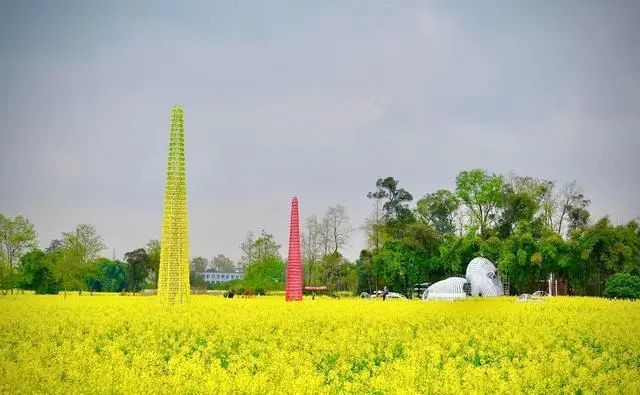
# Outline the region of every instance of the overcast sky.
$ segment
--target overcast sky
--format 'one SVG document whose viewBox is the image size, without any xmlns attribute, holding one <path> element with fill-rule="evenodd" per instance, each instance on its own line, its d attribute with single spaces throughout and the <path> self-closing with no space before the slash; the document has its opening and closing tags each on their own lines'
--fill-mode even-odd
<svg viewBox="0 0 640 395">
<path fill-rule="evenodd" d="M 80 223 L 94 224 L 110 249 L 115 247 L 118 257 L 160 235 L 171 106 L 178 103 L 185 107 L 188 199 L 191 255 L 211 257 L 220 252 L 238 259 L 240 243 L 248 230 L 273 232 L 286 255 L 290 199 L 297 194 L 303 218 L 339 203 L 345 206 L 354 226 L 360 226 L 372 207 L 366 196 L 379 177 L 394 176 L 416 199 L 439 188 L 453 188 L 456 174 L 462 169 L 479 168 L 502 174 L 510 172 L 562 182 L 576 179 L 584 187 L 596 218 L 609 213 L 614 224 L 640 216 L 640 1 L 599 1 L 411 2 L 343 1 L 227 2 L 202 7 L 202 3 L 125 1 L 83 2 L 3 1 L 0 16 L 0 213 L 9 216 L 23 214 L 35 224 L 42 247 Z M 345 255 L 353 260 L 364 245 L 364 236 L 357 231 Z"/>
</svg>

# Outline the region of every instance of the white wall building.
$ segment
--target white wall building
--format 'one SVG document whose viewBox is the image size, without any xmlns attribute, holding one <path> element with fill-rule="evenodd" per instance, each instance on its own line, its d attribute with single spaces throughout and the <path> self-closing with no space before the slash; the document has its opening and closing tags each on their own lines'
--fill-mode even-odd
<svg viewBox="0 0 640 395">
<path fill-rule="evenodd" d="M 205 282 L 210 283 L 223 283 L 244 278 L 244 272 L 200 272 L 199 275 Z"/>
</svg>

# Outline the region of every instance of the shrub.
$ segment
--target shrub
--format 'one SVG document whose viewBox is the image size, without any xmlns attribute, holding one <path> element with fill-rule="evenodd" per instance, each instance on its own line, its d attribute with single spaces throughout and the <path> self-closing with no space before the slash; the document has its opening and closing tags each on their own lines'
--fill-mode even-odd
<svg viewBox="0 0 640 395">
<path fill-rule="evenodd" d="M 604 292 L 604 296 L 608 298 L 631 299 L 640 299 L 640 277 L 622 273 L 618 273 L 611 276 L 607 281 Z"/>
<path fill-rule="evenodd" d="M 241 280 L 233 280 L 228 282 L 214 283 L 216 282 L 209 283 L 208 288 L 210 290 L 228 290 L 232 289 L 239 284 L 241 284 Z"/>
<path fill-rule="evenodd" d="M 235 285 L 229 288 L 229 291 L 239 295 L 243 294 L 246 290 L 246 288 L 241 284 L 235 284 Z"/>
<path fill-rule="evenodd" d="M 21 257 L 20 264 L 20 269 L 19 286 L 24 289 L 34 290 L 38 294 L 57 294 L 61 285 L 56 281 L 51 264 L 47 259 L 46 254 L 40 250 L 34 250 Z"/>
</svg>

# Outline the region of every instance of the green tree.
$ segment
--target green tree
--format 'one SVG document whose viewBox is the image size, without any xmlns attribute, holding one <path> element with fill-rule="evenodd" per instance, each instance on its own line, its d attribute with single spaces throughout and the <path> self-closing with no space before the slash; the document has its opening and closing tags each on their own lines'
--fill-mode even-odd
<svg viewBox="0 0 640 395">
<path fill-rule="evenodd" d="M 463 171 L 459 173 L 456 179 L 456 194 L 466 206 L 473 225 L 474 224 L 478 226 L 481 234 L 485 235 L 489 224 L 495 219 L 496 211 L 500 205 L 501 201 L 503 186 L 503 180 L 500 175 L 490 174 L 485 170 L 477 169 L 468 171 Z"/>
<path fill-rule="evenodd" d="M 54 274 L 50 266 L 46 255 L 42 250 L 34 249 L 21 257 L 20 264 L 19 287 L 25 289 L 33 290 L 38 294 L 57 294 L 59 290 L 59 284 L 56 282 Z"/>
<path fill-rule="evenodd" d="M 535 215 L 539 208 L 534 196 L 526 192 L 519 192 L 514 190 L 511 185 L 505 185 L 503 195 L 501 199 L 501 203 L 502 211 L 500 217 L 497 222 L 497 227 L 498 233 L 502 238 L 506 238 L 510 236 L 519 221 L 532 222 Z"/>
<path fill-rule="evenodd" d="M 160 241 L 156 239 L 151 239 L 147 244 L 145 249 L 147 253 L 149 260 L 149 274 L 154 287 L 157 288 L 159 272 L 160 258 L 161 250 L 161 246 Z"/>
<path fill-rule="evenodd" d="M 16 268 L 20 258 L 24 253 L 31 249 L 36 248 L 37 244 L 37 236 L 33 225 L 24 217 L 19 215 L 11 219 L 0 214 L 0 289 L 4 292 L 9 289 L 13 289 L 17 285 Z"/>
<path fill-rule="evenodd" d="M 520 221 L 511 235 L 502 240 L 502 247 L 498 261 L 498 267 L 502 275 L 509 277 L 511 288 L 516 292 L 531 292 L 537 290 L 539 286 L 539 281 L 547 279 L 552 272 L 567 278 L 572 277 L 578 266 L 575 265 L 575 260 L 571 248 L 563 238 L 549 227 L 544 226 L 538 235 L 535 225 L 526 221 Z"/>
<path fill-rule="evenodd" d="M 97 233 L 93 225 L 87 224 L 79 224 L 73 232 L 63 232 L 61 254 L 63 255 L 55 257 L 58 274 L 64 278 L 63 282 L 65 290 L 65 295 L 67 289 L 77 289 L 81 293 L 85 289 L 86 283 L 85 278 L 93 268 L 89 265 L 99 257 L 99 253 L 106 248 L 101 237 Z"/>
<path fill-rule="evenodd" d="M 416 275 L 407 278 L 407 289 L 412 288 L 414 284 L 421 282 L 425 280 L 429 281 L 441 278 L 443 274 L 443 270 L 439 256 L 439 248 L 442 242 L 442 235 L 431 226 L 424 223 L 413 223 L 407 225 L 404 235 L 401 241 L 402 245 L 408 250 L 413 252 L 412 256 L 414 267 L 412 273 Z"/>
<path fill-rule="evenodd" d="M 438 253 L 441 241 L 439 233 L 427 224 L 423 223 L 412 223 L 406 225 L 401 238 L 387 241 L 377 255 L 373 257 L 374 272 L 382 279 L 383 284 L 398 292 L 409 294 L 414 285 L 419 282 L 428 281 L 442 277 L 442 268 Z"/>
<path fill-rule="evenodd" d="M 380 251 L 373 259 L 374 264 L 378 273 L 380 273 L 384 284 L 379 284 L 388 286 L 390 290 L 403 293 L 407 291 L 409 287 L 413 283 L 418 282 L 419 276 L 419 264 L 416 252 L 401 243 L 397 241 L 388 241 L 383 246 Z"/>
<path fill-rule="evenodd" d="M 279 251 L 280 246 L 274 239 L 272 235 L 262 230 L 260 235 L 257 239 L 252 232 L 248 232 L 244 242 L 243 241 L 240 247 L 242 251 L 240 263 L 243 268 L 246 268 L 252 264 L 263 260 L 267 258 L 281 258 Z"/>
<path fill-rule="evenodd" d="M 127 282 L 127 286 L 128 290 L 134 293 L 142 289 L 145 280 L 148 276 L 149 266 L 149 257 L 144 248 L 139 248 L 125 254 L 126 267 L 125 267 Z"/>
<path fill-rule="evenodd" d="M 357 281 L 358 283 L 356 264 L 344 259 L 340 267 L 339 281 L 336 285 L 335 290 L 340 291 L 345 291 L 354 294 L 357 292 Z"/>
<path fill-rule="evenodd" d="M 442 234 L 451 233 L 455 232 L 456 228 L 456 220 L 460 203 L 460 199 L 454 194 L 447 190 L 441 189 L 431 194 L 427 194 L 416 202 L 417 207 L 416 212 L 421 220 L 429 224 Z"/>
<path fill-rule="evenodd" d="M 502 246 L 501 256 L 498 263 L 502 274 L 509 276 L 511 287 L 518 292 L 531 290 L 536 287 L 536 281 L 546 277 L 546 274 L 542 268 L 543 257 L 540 251 L 539 243 L 531 232 L 531 227 L 529 223 L 524 221 L 519 223 L 512 235 L 505 239 Z"/>
<path fill-rule="evenodd" d="M 373 261 L 373 254 L 367 250 L 362 250 L 359 257 L 356 262 L 357 288 L 358 293 L 364 292 L 371 293 L 378 289 L 379 280 L 376 273 Z"/>
<path fill-rule="evenodd" d="M 604 292 L 604 296 L 608 298 L 629 299 L 635 300 L 636 299 L 640 299 L 640 277 L 624 273 L 616 273 L 607 280 L 606 286 Z"/>
<path fill-rule="evenodd" d="M 623 226 L 613 226 L 608 217 L 604 217 L 591 226 L 575 230 L 571 235 L 571 241 L 579 263 L 579 278 L 575 278 L 575 282 L 582 287 L 582 293 L 593 295 L 601 295 L 604 279 L 617 272 L 636 274 L 640 272 L 640 241 L 637 236 L 638 224 L 633 222 Z"/>
<path fill-rule="evenodd" d="M 384 179 L 380 178 L 376 183 L 377 191 L 371 196 L 379 199 L 386 200 L 382 207 L 383 216 L 386 221 L 392 219 L 401 220 L 408 217 L 413 217 L 408 205 L 413 199 L 412 195 L 404 189 L 398 187 L 399 181 L 394 179 L 393 177 L 388 177 Z"/>
<path fill-rule="evenodd" d="M 349 291 L 353 293 L 356 291 L 356 279 L 355 266 L 343 257 L 338 251 L 324 256 L 319 263 L 319 268 L 322 284 L 327 286 L 332 291 Z"/>
<path fill-rule="evenodd" d="M 78 261 L 71 258 L 69 252 L 64 248 L 60 248 L 47 254 L 47 259 L 52 270 L 55 279 L 64 293 L 65 299 L 68 291 L 81 290 L 86 286 L 85 278 L 91 268 L 87 265 L 80 265 Z"/>
<path fill-rule="evenodd" d="M 577 229 L 585 228 L 589 224 L 590 218 L 590 213 L 587 208 L 588 202 L 586 199 L 577 205 L 570 208 L 568 212 L 568 217 L 569 221 L 568 230 L 569 233 Z"/>
<path fill-rule="evenodd" d="M 482 238 L 478 236 L 475 228 L 472 228 L 467 234 L 459 237 L 455 235 L 445 235 L 443 242 L 439 247 L 439 254 L 441 269 L 445 277 L 454 276 L 463 276 L 465 272 L 467 264 L 474 258 L 481 255 Z"/>
<path fill-rule="evenodd" d="M 95 270 L 90 273 L 86 280 L 91 290 L 101 292 L 119 292 L 124 290 L 127 286 L 126 264 L 117 260 L 110 260 L 106 258 L 99 258 L 95 265 Z"/>
<path fill-rule="evenodd" d="M 283 278 L 285 266 L 282 259 L 273 255 L 265 255 L 259 260 L 250 265 L 245 273 L 245 276 L 241 283 L 244 288 L 264 293 L 269 291 L 282 289 L 284 284 L 282 280 Z"/>
<path fill-rule="evenodd" d="M 320 283 L 327 286 L 331 291 L 336 291 L 336 287 L 339 281 L 340 268 L 343 258 L 340 253 L 332 253 L 323 256 L 319 262 L 319 270 Z"/>
<path fill-rule="evenodd" d="M 541 265 L 541 272 L 546 278 L 552 273 L 555 277 L 559 276 L 568 279 L 570 278 L 570 273 L 575 272 L 576 261 L 571 246 L 565 241 L 561 235 L 555 232 L 552 228 L 545 226 L 538 241 L 539 245 L 538 250 L 541 255 L 542 262 Z"/>
</svg>

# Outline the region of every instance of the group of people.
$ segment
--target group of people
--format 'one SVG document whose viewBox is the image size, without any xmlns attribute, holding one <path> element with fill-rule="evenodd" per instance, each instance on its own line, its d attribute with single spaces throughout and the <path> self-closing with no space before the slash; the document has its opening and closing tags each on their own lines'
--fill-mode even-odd
<svg viewBox="0 0 640 395">
<path fill-rule="evenodd" d="M 382 291 L 378 291 L 380 296 L 382 297 L 383 301 L 387 299 L 386 298 L 389 293 L 388 287 L 386 286 L 385 286 Z M 367 292 L 362 292 L 360 295 L 361 298 L 370 298 L 373 296 Z"/>
</svg>

